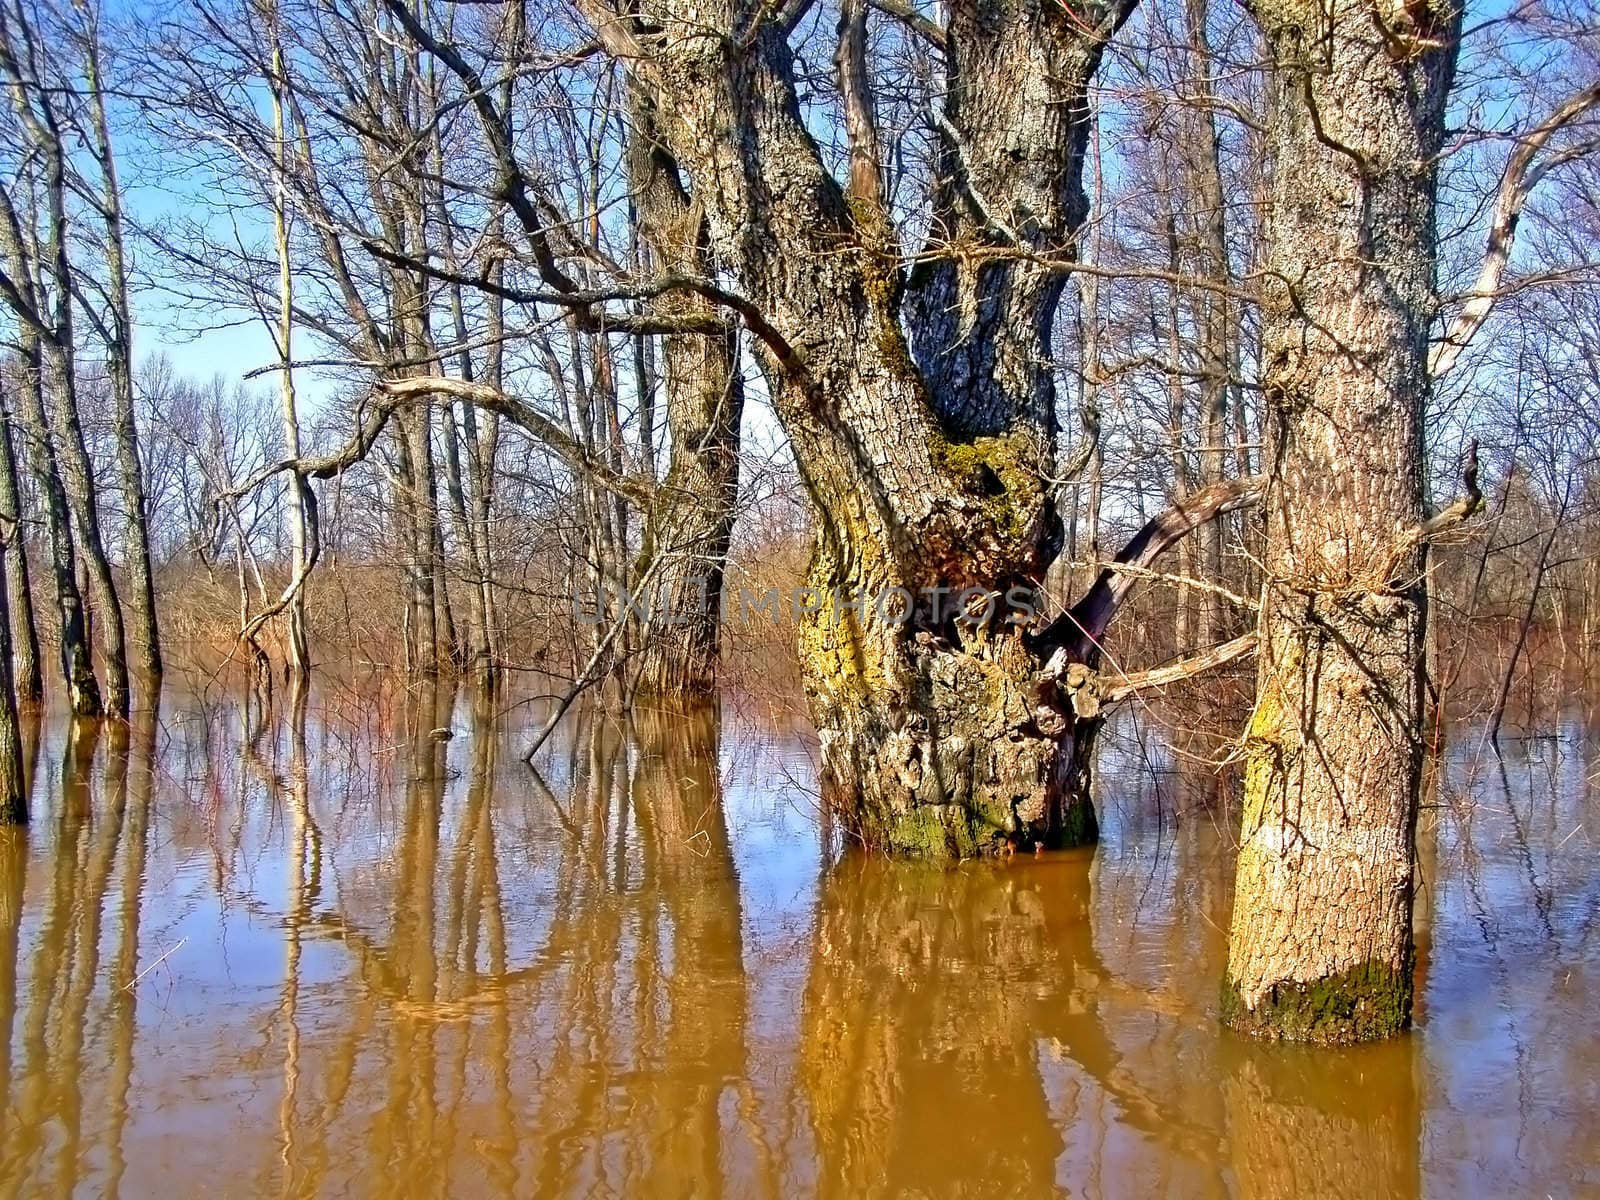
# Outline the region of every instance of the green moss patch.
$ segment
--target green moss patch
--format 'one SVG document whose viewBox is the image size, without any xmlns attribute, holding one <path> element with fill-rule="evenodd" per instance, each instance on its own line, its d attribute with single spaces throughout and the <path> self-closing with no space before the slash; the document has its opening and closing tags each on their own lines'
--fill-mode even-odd
<svg viewBox="0 0 1600 1200">
<path fill-rule="evenodd" d="M 1333 1045 L 1377 1040 L 1397 1034 L 1409 1026 L 1412 1006 L 1412 984 L 1409 970 L 1401 972 L 1374 960 L 1347 971 L 1308 983 L 1286 981 L 1275 986 L 1252 1008 L 1247 1006 L 1232 978 L 1225 979 L 1222 991 L 1222 1016 L 1225 1023 L 1239 1032 L 1263 1039 Z"/>
</svg>

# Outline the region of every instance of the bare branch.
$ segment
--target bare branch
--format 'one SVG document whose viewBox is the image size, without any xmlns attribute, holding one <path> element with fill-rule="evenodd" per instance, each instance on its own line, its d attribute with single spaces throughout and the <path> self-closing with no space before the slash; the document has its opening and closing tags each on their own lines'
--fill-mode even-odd
<svg viewBox="0 0 1600 1200">
<path fill-rule="evenodd" d="M 1193 677 L 1254 652 L 1258 644 L 1258 634 L 1250 632 L 1219 645 L 1210 650 L 1169 665 L 1124 675 L 1121 682 L 1105 691 L 1101 697 L 1102 704 L 1111 704 L 1129 698 L 1141 690 L 1167 686 Z"/>
<path fill-rule="evenodd" d="M 1451 323 L 1443 339 L 1432 348 L 1428 371 L 1435 380 L 1452 370 L 1461 354 L 1488 318 L 1500 294 L 1501 282 L 1509 263 L 1521 214 L 1533 189 L 1551 169 L 1597 149 L 1600 139 L 1590 139 L 1557 152 L 1535 164 L 1535 159 L 1554 135 L 1600 104 L 1600 82 L 1569 97 L 1545 121 L 1520 140 L 1507 162 L 1496 199 L 1485 255 L 1470 297 Z"/>
<path fill-rule="evenodd" d="M 1226 514 L 1254 506 L 1263 495 L 1264 481 L 1260 476 L 1222 481 L 1197 491 L 1145 524 L 1099 575 L 1080 601 L 1030 640 L 1036 650 L 1055 648 L 1044 673 L 1058 675 L 1069 661 L 1089 661 L 1119 607 L 1137 583 L 1137 576 L 1124 568 L 1148 568 L 1159 556 L 1190 532 Z"/>
<path fill-rule="evenodd" d="M 866 40 L 866 0 L 842 0 L 837 30 L 838 40 L 834 58 L 849 146 L 849 193 L 858 204 L 882 208 L 881 157 L 868 72 Z"/>
<path fill-rule="evenodd" d="M 949 39 L 944 28 L 903 0 L 866 0 L 869 5 L 879 11 L 898 20 L 938 49 L 945 50 Z"/>
</svg>

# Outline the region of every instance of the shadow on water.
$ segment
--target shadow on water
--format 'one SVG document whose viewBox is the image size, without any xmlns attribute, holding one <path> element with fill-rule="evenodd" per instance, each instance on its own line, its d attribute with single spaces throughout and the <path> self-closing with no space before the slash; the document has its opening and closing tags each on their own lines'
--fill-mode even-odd
<svg viewBox="0 0 1600 1200">
<path fill-rule="evenodd" d="M 200 1194 L 550 1195 L 1232 1195 L 1269 1197 L 1578 1192 L 1598 1188 L 1591 1133 L 1598 1101 L 1600 873 L 1594 872 L 1596 755 L 1592 734 L 1569 726 L 1498 764 L 1465 750 L 1446 761 L 1423 828 L 1419 1032 L 1394 1043 L 1342 1052 L 1263 1048 L 1224 1034 L 1214 1016 L 1232 889 L 1228 820 L 1170 799 L 1206 784 L 1143 743 L 1133 765 L 1108 754 L 1105 842 L 1096 850 L 937 870 L 835 851 L 809 807 L 806 750 L 797 738 L 726 713 L 573 714 L 531 772 L 519 760 L 525 733 L 444 692 L 286 697 L 277 709 L 176 698 L 127 727 L 53 724 L 28 731 L 35 824 L 0 832 L 0 1192 L 146 1194 L 188 1179 Z"/>
</svg>

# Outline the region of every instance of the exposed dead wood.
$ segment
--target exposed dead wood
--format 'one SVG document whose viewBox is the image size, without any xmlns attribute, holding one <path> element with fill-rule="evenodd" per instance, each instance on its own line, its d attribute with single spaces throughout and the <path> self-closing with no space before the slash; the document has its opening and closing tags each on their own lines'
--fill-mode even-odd
<svg viewBox="0 0 1600 1200">
<path fill-rule="evenodd" d="M 1168 686 L 1196 676 L 1253 653 L 1259 641 L 1255 632 L 1250 632 L 1219 645 L 1208 651 L 1165 666 L 1124 675 L 1120 683 L 1103 691 L 1101 699 L 1103 704 L 1112 704 L 1128 698 L 1143 690 Z"/>
</svg>

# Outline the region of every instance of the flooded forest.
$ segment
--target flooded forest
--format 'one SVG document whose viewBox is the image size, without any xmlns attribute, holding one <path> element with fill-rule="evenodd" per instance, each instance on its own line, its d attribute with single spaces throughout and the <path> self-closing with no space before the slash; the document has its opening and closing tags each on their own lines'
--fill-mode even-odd
<svg viewBox="0 0 1600 1200">
<path fill-rule="evenodd" d="M 243 0 L 0 0 L 0 1195 L 1600 1196 L 1600 258 L 1600 14 L 1585 0 Z"/>
</svg>

